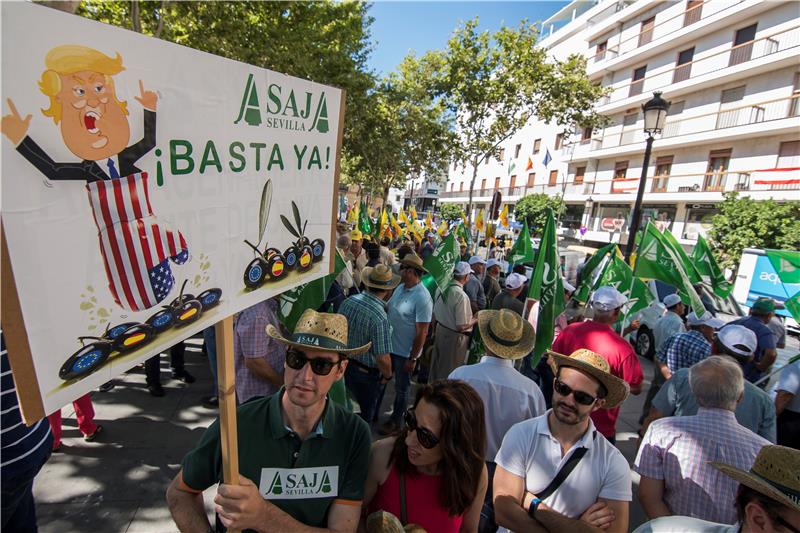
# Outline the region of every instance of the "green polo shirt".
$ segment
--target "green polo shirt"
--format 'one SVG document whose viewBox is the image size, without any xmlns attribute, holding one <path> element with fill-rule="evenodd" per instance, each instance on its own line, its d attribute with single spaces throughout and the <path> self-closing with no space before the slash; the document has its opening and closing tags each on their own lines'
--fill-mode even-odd
<svg viewBox="0 0 800 533">
<path fill-rule="evenodd" d="M 353 504 L 362 500 L 364 485 L 367 473 L 371 439 L 369 428 L 361 418 L 328 400 L 319 425 L 302 441 L 283 421 L 281 399 L 284 389 L 279 392 L 269 397 L 245 403 L 237 408 L 239 472 L 257 485 L 262 496 L 300 522 L 312 527 L 326 527 L 328 512 L 332 503 L 338 500 Z M 207 430 L 196 447 L 185 456 L 182 463 L 183 480 L 191 489 L 202 490 L 222 481 L 222 466 L 219 421 L 218 419 Z"/>
</svg>

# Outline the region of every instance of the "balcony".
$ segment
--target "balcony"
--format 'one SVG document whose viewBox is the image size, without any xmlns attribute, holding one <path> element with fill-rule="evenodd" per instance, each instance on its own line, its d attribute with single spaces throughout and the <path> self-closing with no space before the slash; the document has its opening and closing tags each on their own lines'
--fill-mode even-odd
<svg viewBox="0 0 800 533">
<path fill-rule="evenodd" d="M 600 101 L 601 112 L 608 113 L 602 107 L 627 100 L 632 96 L 644 93 L 648 94 L 655 91 L 665 91 L 673 85 L 682 84 L 703 76 L 713 75 L 712 79 L 718 79 L 733 67 L 748 64 L 758 59 L 781 52 L 800 47 L 800 26 L 794 26 L 754 40 L 698 58 L 691 62 L 669 68 L 661 68 L 639 80 L 610 85 L 612 92 Z M 625 107 L 635 102 L 626 102 Z"/>
</svg>

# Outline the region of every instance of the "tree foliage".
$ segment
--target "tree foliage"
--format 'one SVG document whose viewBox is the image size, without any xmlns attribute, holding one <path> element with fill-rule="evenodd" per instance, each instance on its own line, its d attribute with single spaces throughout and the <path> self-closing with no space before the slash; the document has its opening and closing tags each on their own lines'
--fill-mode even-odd
<svg viewBox="0 0 800 533">
<path fill-rule="evenodd" d="M 464 215 L 464 210 L 460 205 L 453 203 L 445 203 L 439 205 L 440 216 L 445 220 L 449 222 L 461 220 Z"/>
<path fill-rule="evenodd" d="M 800 249 L 800 201 L 777 202 L 772 199 L 764 201 L 741 196 L 736 192 L 725 194 L 725 200 L 718 205 L 719 213 L 712 218 L 712 226 L 708 234 L 719 264 L 724 268 L 737 268 L 744 248 L 762 248 L 796 250 Z"/>
<path fill-rule="evenodd" d="M 519 222 L 526 220 L 532 236 L 540 235 L 547 220 L 547 210 L 552 208 L 555 217 L 559 217 L 565 210 L 565 206 L 561 197 L 539 193 L 525 196 L 515 205 L 514 212 L 515 220 Z"/>
</svg>

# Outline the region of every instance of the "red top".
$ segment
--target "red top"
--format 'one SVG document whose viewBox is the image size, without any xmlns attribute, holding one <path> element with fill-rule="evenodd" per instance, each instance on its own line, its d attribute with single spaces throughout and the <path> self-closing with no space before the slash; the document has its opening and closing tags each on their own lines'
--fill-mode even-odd
<svg viewBox="0 0 800 533">
<path fill-rule="evenodd" d="M 441 475 L 432 476 L 419 473 L 415 473 L 405 476 L 405 484 L 407 519 L 407 523 L 414 523 L 419 525 L 427 531 L 433 533 L 458 533 L 464 516 L 451 517 L 439 504 L 439 491 L 441 483 Z M 375 496 L 368 507 L 367 515 L 379 510 L 390 512 L 399 518 L 401 516 L 400 507 L 399 473 L 393 464 L 387 480 L 378 487 Z"/>
<path fill-rule="evenodd" d="M 608 325 L 590 321 L 570 324 L 560 334 L 552 345 L 552 350 L 558 353 L 569 356 L 575 351 L 581 349 L 588 349 L 601 355 L 608 361 L 611 373 L 632 385 L 640 384 L 643 380 L 643 373 L 638 359 L 631 345 Z M 592 413 L 591 417 L 598 431 L 605 436 L 614 438 L 616 422 L 619 414 L 619 407 L 612 409 L 600 409 Z"/>
</svg>

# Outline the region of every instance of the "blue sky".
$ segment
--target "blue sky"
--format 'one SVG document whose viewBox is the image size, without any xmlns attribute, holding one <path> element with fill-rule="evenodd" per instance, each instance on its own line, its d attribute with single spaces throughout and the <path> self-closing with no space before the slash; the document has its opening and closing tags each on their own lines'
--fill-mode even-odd
<svg viewBox="0 0 800 533">
<path fill-rule="evenodd" d="M 504 25 L 516 26 L 523 17 L 532 22 L 546 19 L 569 2 L 563 1 L 516 2 L 469 2 L 459 1 L 436 2 L 398 1 L 375 1 L 368 13 L 375 19 L 371 27 L 374 48 L 369 65 L 380 74 L 388 74 L 411 49 L 419 55 L 430 49 L 443 49 L 452 32 L 461 22 L 479 16 L 479 29 L 493 31 Z"/>
</svg>

